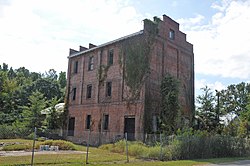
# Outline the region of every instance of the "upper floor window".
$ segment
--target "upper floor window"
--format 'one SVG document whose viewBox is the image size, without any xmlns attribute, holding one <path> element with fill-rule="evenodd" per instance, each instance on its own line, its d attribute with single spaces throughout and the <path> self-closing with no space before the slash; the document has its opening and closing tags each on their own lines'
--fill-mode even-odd
<svg viewBox="0 0 250 166">
<path fill-rule="evenodd" d="M 77 73 L 78 71 L 78 61 L 75 61 L 74 64 L 74 73 Z"/>
<path fill-rule="evenodd" d="M 107 82 L 106 85 L 106 95 L 107 97 L 111 97 L 112 93 L 112 82 Z"/>
<path fill-rule="evenodd" d="M 169 38 L 172 40 L 176 39 L 175 38 L 175 31 L 171 29 L 170 28 L 169 34 Z"/>
<path fill-rule="evenodd" d="M 112 65 L 113 63 L 113 59 L 114 53 L 113 49 L 112 49 L 108 51 L 108 65 Z"/>
<path fill-rule="evenodd" d="M 88 99 L 91 98 L 92 94 L 92 85 L 90 84 L 91 85 L 87 85 L 87 97 Z"/>
<path fill-rule="evenodd" d="M 89 72 L 90 71 L 94 69 L 94 58 L 95 57 L 91 56 L 89 57 L 88 68 Z"/>
<path fill-rule="evenodd" d="M 76 98 L 76 88 L 73 88 L 72 93 L 72 100 L 75 100 Z"/>
<path fill-rule="evenodd" d="M 91 115 L 87 115 L 86 120 L 86 129 L 90 129 L 91 127 Z"/>
</svg>

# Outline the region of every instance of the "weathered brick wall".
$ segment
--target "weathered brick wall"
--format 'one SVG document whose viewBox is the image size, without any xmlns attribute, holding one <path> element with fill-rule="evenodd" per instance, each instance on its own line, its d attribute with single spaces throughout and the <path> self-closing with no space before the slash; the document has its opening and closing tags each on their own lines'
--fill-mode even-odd
<svg viewBox="0 0 250 166">
<path fill-rule="evenodd" d="M 131 37 L 122 41 L 112 43 L 101 47 L 91 46 L 91 50 L 86 50 L 80 47 L 84 51 L 76 56 L 69 57 L 68 80 L 69 89 L 77 88 L 76 100 L 72 101 L 72 93 L 69 94 L 69 117 L 75 117 L 75 126 L 74 137 L 67 138 L 79 143 L 86 143 L 87 137 L 89 131 L 86 127 L 86 119 L 87 115 L 91 115 L 93 125 L 91 135 L 92 136 L 91 143 L 96 145 L 102 143 L 112 141 L 119 135 L 124 135 L 124 121 L 125 117 L 135 117 L 135 138 L 142 139 L 141 133 L 150 131 L 152 128 L 152 118 L 155 114 L 159 114 L 160 108 L 159 100 L 161 100 L 160 93 L 160 86 L 162 78 L 168 73 L 176 77 L 181 81 L 180 96 L 182 107 L 187 117 L 192 115 L 194 100 L 194 58 L 192 45 L 186 41 L 186 35 L 179 30 L 179 24 L 167 16 L 163 16 L 163 21 L 160 21 L 158 25 L 159 32 L 152 47 L 150 59 L 150 65 L 151 71 L 146 83 L 142 88 L 140 95 L 140 99 L 128 107 L 127 103 L 125 99 L 129 96 L 129 87 L 126 85 L 123 74 L 123 67 L 120 59 L 123 55 L 120 50 L 122 42 L 133 40 L 140 40 L 146 33 L 148 27 L 144 24 L 144 33 L 138 36 Z M 98 79 L 98 69 L 101 65 L 107 68 L 108 62 L 108 51 L 112 49 L 114 51 L 113 64 L 108 67 L 106 78 L 101 83 Z M 109 127 L 107 131 L 103 131 L 102 127 L 104 114 L 109 114 Z M 106 97 L 106 82 L 112 82 L 112 97 Z M 92 71 L 88 71 L 89 56 L 94 56 L 94 67 Z M 86 98 L 87 90 L 87 85 L 92 84 L 92 94 L 90 99 Z M 78 73 L 74 74 L 74 61 L 78 61 Z M 169 30 L 174 31 L 174 39 L 169 39 Z M 74 53 L 78 51 L 73 50 Z"/>
<path fill-rule="evenodd" d="M 159 115 L 160 111 L 160 84 L 163 77 L 168 73 L 180 80 L 180 95 L 179 99 L 181 104 L 181 108 L 183 111 L 185 116 L 191 120 L 193 115 L 194 103 L 194 63 L 193 46 L 186 41 L 186 36 L 183 32 L 179 31 L 179 24 L 174 21 L 170 18 L 164 15 L 163 20 L 158 23 L 158 35 L 156 36 L 156 40 L 153 46 L 153 50 L 151 56 L 151 73 L 147 82 L 146 95 L 146 101 L 149 101 L 151 103 L 146 103 L 146 115 L 147 121 L 152 121 L 152 117 L 155 115 Z M 169 32 L 174 30 L 174 39 L 169 39 Z M 144 25 L 144 30 L 148 26 Z M 150 126 L 146 127 L 150 129 Z"/>
</svg>

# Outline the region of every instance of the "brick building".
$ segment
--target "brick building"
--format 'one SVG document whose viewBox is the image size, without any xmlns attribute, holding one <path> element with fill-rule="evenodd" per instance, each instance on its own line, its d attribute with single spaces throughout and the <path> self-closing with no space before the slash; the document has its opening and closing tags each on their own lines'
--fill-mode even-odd
<svg viewBox="0 0 250 166">
<path fill-rule="evenodd" d="M 168 73 L 180 80 L 180 98 L 181 108 L 186 119 L 190 120 L 193 116 L 194 104 L 194 61 L 193 46 L 186 41 L 186 35 L 179 30 L 179 24 L 167 16 L 163 14 L 163 21 L 155 16 L 153 21 L 146 19 L 144 21 L 144 26 L 143 30 L 97 46 L 89 43 L 89 49 L 81 46 L 79 51 L 71 49 L 68 59 L 68 72 L 67 93 L 68 111 L 69 115 L 67 139 L 80 143 L 86 143 L 88 137 L 88 133 L 91 129 L 91 144 L 96 145 L 113 141 L 119 137 L 123 137 L 126 131 L 128 134 L 128 139 L 133 140 L 143 139 L 143 133 L 152 132 L 157 131 L 156 120 L 160 110 L 159 104 L 160 98 L 160 84 L 163 77 Z M 128 46 L 135 48 L 138 47 L 138 58 L 141 52 L 146 54 L 145 50 L 149 50 L 147 58 L 148 65 L 151 71 L 139 74 L 142 71 L 137 71 L 137 65 L 132 72 L 125 68 L 129 52 Z M 126 72 L 131 72 L 131 74 L 138 77 L 139 83 L 136 90 L 126 84 L 128 83 Z M 146 44 L 150 44 L 150 48 L 141 48 L 139 43 L 146 39 L 151 41 Z M 138 92 L 136 98 L 131 98 L 131 90 Z M 129 51 L 135 52 L 136 48 Z"/>
</svg>

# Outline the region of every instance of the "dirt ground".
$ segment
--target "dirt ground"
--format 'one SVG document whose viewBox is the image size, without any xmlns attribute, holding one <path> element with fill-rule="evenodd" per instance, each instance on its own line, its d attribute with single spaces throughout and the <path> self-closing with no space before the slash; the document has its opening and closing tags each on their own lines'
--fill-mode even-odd
<svg viewBox="0 0 250 166">
<path fill-rule="evenodd" d="M 3 156 L 27 156 L 32 155 L 32 152 L 30 151 L 0 151 L 0 157 Z M 35 151 L 35 154 L 83 154 L 87 152 L 79 151 L 66 151 L 61 150 L 57 151 Z"/>
</svg>

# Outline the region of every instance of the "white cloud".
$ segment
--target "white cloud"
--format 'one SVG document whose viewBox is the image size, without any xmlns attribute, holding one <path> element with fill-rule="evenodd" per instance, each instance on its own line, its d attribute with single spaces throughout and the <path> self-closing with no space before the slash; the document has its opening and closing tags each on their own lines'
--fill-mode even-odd
<svg viewBox="0 0 250 166">
<path fill-rule="evenodd" d="M 205 79 L 197 80 L 196 78 L 195 85 L 195 90 L 197 94 L 195 95 L 199 95 L 200 91 L 200 89 L 206 87 L 204 86 L 208 86 L 208 88 L 209 88 L 213 91 L 217 90 L 219 91 L 223 89 L 226 89 L 226 86 L 221 82 L 217 81 L 213 82 L 214 83 L 209 82 Z"/>
<path fill-rule="evenodd" d="M 115 0 L 87 0 L 83 1 L 79 0 L 75 0 L 74 2 L 66 0 L 39 0 L 35 1 L 31 0 L 25 0 L 21 1 L 17 0 L 12 0 L 6 5 L 0 8 L 0 41 L 1 45 L 0 54 L 0 64 L 4 62 L 15 68 L 23 66 L 33 71 L 43 72 L 52 68 L 56 69 L 58 71 L 62 70 L 67 71 L 67 63 L 68 49 L 71 48 L 78 49 L 79 45 L 88 46 L 88 43 L 99 44 L 115 39 L 128 34 L 133 33 L 142 29 L 142 24 L 143 16 L 139 14 L 133 6 L 131 6 L 129 1 Z"/>
<path fill-rule="evenodd" d="M 209 23 L 201 26 L 200 21 L 204 18 L 198 15 L 192 20 L 198 20 L 192 22 L 190 18 L 186 20 L 182 20 L 183 24 L 181 24 L 181 28 L 187 33 L 188 42 L 189 41 L 194 44 L 195 63 L 195 67 L 196 73 L 226 77 L 246 79 L 250 78 L 250 33 L 250 1 L 239 1 L 225 0 L 220 2 L 218 1 L 211 6 L 219 11 L 214 15 Z"/>
</svg>

